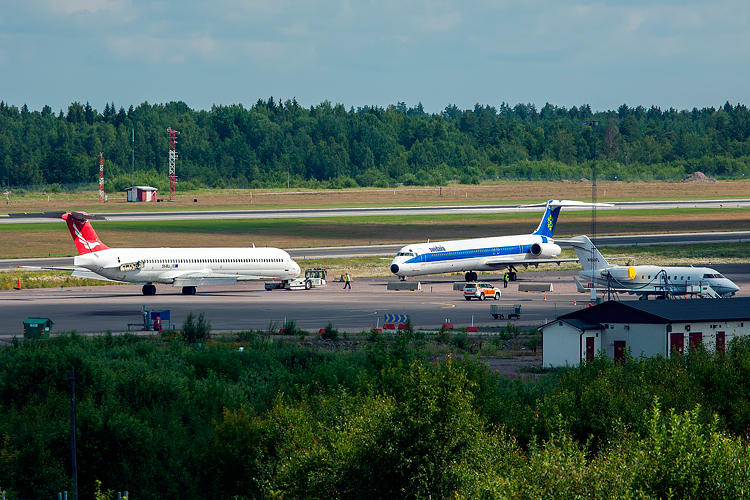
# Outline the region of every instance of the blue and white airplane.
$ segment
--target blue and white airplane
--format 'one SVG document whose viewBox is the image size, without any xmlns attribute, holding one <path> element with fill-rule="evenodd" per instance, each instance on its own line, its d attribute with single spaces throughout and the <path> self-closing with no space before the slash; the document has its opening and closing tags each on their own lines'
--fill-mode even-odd
<svg viewBox="0 0 750 500">
<path fill-rule="evenodd" d="M 562 207 L 592 207 L 591 203 L 566 200 L 550 200 L 546 203 L 534 205 L 525 205 L 519 208 L 539 206 L 547 206 L 538 228 L 532 234 L 420 243 L 416 243 L 404 246 L 393 259 L 390 268 L 391 272 L 403 280 L 407 277 L 442 273 L 465 272 L 465 281 L 477 281 L 477 271 L 496 271 L 508 268 L 511 272 L 510 280 L 515 280 L 516 266 L 523 266 L 574 261 L 579 259 L 555 259 L 561 252 L 561 248 L 554 243 L 553 236 L 559 212 Z M 611 207 L 614 205 L 597 202 L 596 207 Z"/>
</svg>

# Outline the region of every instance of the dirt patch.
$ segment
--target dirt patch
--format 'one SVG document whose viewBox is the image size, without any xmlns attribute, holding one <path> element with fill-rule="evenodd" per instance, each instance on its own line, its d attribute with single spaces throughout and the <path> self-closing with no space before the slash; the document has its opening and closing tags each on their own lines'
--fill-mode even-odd
<svg viewBox="0 0 750 500">
<path fill-rule="evenodd" d="M 714 183 L 718 181 L 715 178 L 707 176 L 701 172 L 695 172 L 681 181 L 684 183 L 696 182 L 707 183 L 705 182 Z"/>
</svg>

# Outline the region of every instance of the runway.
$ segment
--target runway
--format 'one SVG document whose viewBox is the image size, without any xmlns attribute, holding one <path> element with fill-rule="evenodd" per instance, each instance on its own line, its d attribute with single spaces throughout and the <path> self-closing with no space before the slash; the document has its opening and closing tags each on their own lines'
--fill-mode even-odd
<svg viewBox="0 0 750 500">
<path fill-rule="evenodd" d="M 156 296 L 142 297 L 139 286 L 121 285 L 56 289 L 37 289 L 0 291 L 0 339 L 7 341 L 14 335 L 22 336 L 24 319 L 35 316 L 48 317 L 54 321 L 53 333 L 74 330 L 86 334 L 127 332 L 127 323 L 142 323 L 141 310 L 170 310 L 172 320 L 178 330 L 187 314 L 204 312 L 215 331 L 267 330 L 273 323 L 279 329 L 285 318 L 297 320 L 297 326 L 314 333 L 330 322 L 341 331 L 354 332 L 367 331 L 376 326 L 382 326 L 384 314 L 408 314 L 416 328 L 437 329 L 446 319 L 458 328 L 471 325 L 503 327 L 509 320 L 494 320 L 489 313 L 491 304 L 522 304 L 521 319 L 512 323 L 536 327 L 560 315 L 585 306 L 589 299 L 588 295 L 576 293 L 572 278 L 577 271 L 548 271 L 519 274 L 523 282 L 553 283 L 553 293 L 518 293 L 517 283 L 511 283 L 499 301 L 465 301 L 461 292 L 452 290 L 455 277 L 434 277 L 422 281 L 422 291 L 386 291 L 386 284 L 396 278 L 379 278 L 353 281 L 352 291 L 345 291 L 340 282 L 331 282 L 325 287 L 308 291 L 265 291 L 262 283 L 245 283 L 201 288 L 196 296 L 183 296 L 178 288 L 159 284 Z M 742 287 L 737 296 L 750 296 L 750 264 L 712 266 Z M 500 275 L 488 279 L 501 287 Z M 625 295 L 620 300 L 637 300 L 632 296 Z"/>
</svg>

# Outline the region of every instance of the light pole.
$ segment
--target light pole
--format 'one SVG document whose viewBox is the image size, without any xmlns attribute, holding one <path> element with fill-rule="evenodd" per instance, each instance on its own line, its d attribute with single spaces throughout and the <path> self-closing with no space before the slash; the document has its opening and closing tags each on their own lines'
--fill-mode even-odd
<svg viewBox="0 0 750 500">
<path fill-rule="evenodd" d="M 439 195 L 441 198 L 442 194 L 442 173 L 440 173 L 440 190 Z"/>
<path fill-rule="evenodd" d="M 454 198 L 456 195 L 456 190 L 457 176 L 458 175 L 454 174 Z"/>
<path fill-rule="evenodd" d="M 287 189 L 289 189 L 290 175 L 289 167 L 289 163 L 287 162 L 286 161 L 287 177 Z"/>
</svg>

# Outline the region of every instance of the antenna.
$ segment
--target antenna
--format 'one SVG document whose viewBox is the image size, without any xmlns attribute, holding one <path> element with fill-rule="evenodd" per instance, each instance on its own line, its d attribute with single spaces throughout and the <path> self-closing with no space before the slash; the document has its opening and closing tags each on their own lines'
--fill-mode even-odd
<svg viewBox="0 0 750 500">
<path fill-rule="evenodd" d="M 135 185 L 134 178 L 134 127 L 132 130 L 132 162 L 131 166 L 132 172 L 132 181 L 131 186 L 133 189 Z"/>
<path fill-rule="evenodd" d="M 180 133 L 177 131 L 170 128 L 167 129 L 169 138 L 169 200 L 174 202 L 175 198 L 176 177 L 175 173 L 176 149 L 176 136 Z"/>
<path fill-rule="evenodd" d="M 104 153 L 100 152 L 99 185 L 99 199 L 100 203 L 104 203 L 104 167 L 103 154 Z"/>
</svg>

